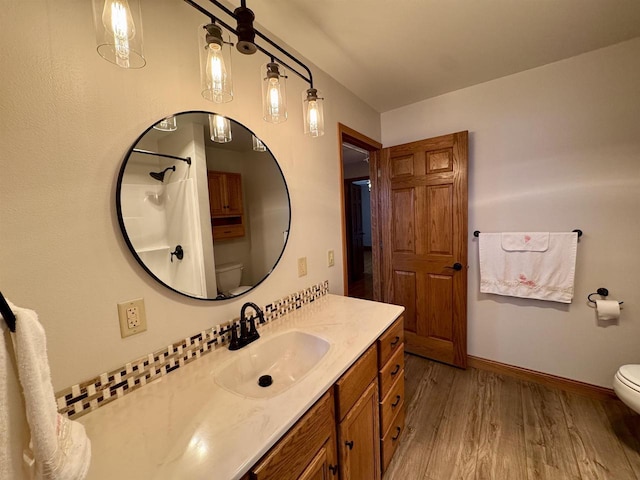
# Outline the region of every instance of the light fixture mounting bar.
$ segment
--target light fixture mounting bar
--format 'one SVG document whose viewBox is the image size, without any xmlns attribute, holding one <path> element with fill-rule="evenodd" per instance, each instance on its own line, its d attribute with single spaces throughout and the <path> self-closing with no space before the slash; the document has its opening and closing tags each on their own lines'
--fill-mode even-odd
<svg viewBox="0 0 640 480">
<path fill-rule="evenodd" d="M 257 36 L 274 48 L 286 56 L 306 71 L 306 76 L 288 63 L 272 53 L 265 48 L 255 44 L 257 50 L 269 57 L 276 60 L 309 84 L 313 89 L 313 77 L 309 68 L 301 61 L 281 47 L 258 30 L 254 28 L 254 31 Z M 193 0 L 182 0 L 186 3 L 197 10 L 204 15 L 210 18 L 213 22 L 217 22 L 229 31 L 238 37 L 237 30 L 226 23 Z M 234 12 L 230 10 L 225 6 L 216 0 L 208 0 L 230 17 L 237 21 L 237 17 Z M 246 0 L 241 0 L 241 6 L 246 7 Z"/>
</svg>

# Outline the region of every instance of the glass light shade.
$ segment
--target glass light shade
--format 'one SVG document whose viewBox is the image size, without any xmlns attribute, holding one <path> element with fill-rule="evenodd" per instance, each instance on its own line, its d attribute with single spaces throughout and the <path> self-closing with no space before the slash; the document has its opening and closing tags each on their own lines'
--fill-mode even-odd
<svg viewBox="0 0 640 480">
<path fill-rule="evenodd" d="M 225 103 L 230 102 L 233 98 L 233 90 L 231 70 L 231 60 L 230 47 L 228 35 L 224 35 L 220 26 L 214 24 L 202 25 L 200 29 L 200 50 L 201 86 L 201 93 L 204 98 L 215 103 Z"/>
<path fill-rule="evenodd" d="M 302 98 L 304 126 L 304 133 L 312 137 L 318 137 L 324 135 L 324 99 L 319 91 L 313 88 L 311 88 L 303 92 Z"/>
<path fill-rule="evenodd" d="M 98 54 L 108 61 L 124 68 L 131 69 L 142 68 L 146 63 L 143 51 L 143 39 L 142 20 L 140 6 L 140 0 L 93 0 L 94 25 L 96 32 L 96 41 Z"/>
<path fill-rule="evenodd" d="M 177 130 L 177 122 L 175 116 L 171 116 L 162 120 L 152 127 L 155 129 L 161 131 L 171 132 Z"/>
<path fill-rule="evenodd" d="M 210 114 L 209 116 L 210 136 L 212 141 L 219 143 L 227 143 L 232 141 L 232 135 L 230 121 L 225 117 L 220 115 L 214 114 Z"/>
<path fill-rule="evenodd" d="M 266 148 L 262 141 L 259 139 L 254 135 L 252 135 L 252 140 L 253 150 L 259 152 L 265 152 Z"/>
<path fill-rule="evenodd" d="M 285 70 L 283 66 L 273 61 L 262 66 L 261 72 L 262 74 L 262 91 L 263 113 L 263 119 L 268 122 L 277 124 L 287 120 L 286 97 L 286 79 Z"/>
</svg>

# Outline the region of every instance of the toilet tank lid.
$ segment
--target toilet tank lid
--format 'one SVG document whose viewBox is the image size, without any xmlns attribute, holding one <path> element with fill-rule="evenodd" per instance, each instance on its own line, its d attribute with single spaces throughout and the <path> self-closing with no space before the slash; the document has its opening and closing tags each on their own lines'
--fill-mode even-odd
<svg viewBox="0 0 640 480">
<path fill-rule="evenodd" d="M 228 262 L 230 263 L 225 263 L 217 265 L 216 265 L 215 269 L 216 273 L 221 273 L 240 268 L 243 268 L 243 264 L 239 262 Z"/>
<path fill-rule="evenodd" d="M 627 380 L 637 385 L 640 385 L 640 365 L 636 364 L 630 364 L 628 365 L 624 365 L 619 368 L 619 373 Z"/>
</svg>

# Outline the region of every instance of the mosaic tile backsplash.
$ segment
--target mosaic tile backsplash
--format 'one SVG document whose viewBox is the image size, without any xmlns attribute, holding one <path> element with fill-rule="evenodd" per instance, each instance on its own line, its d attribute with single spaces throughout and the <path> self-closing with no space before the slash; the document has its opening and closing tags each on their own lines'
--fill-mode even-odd
<svg viewBox="0 0 640 480">
<path fill-rule="evenodd" d="M 122 367 L 63 390 L 56 394 L 57 405 L 59 413 L 74 419 L 111 402 L 197 359 L 216 348 L 229 342 L 230 321 L 190 336 L 164 348 L 128 363 Z M 277 319 L 327 294 L 328 290 L 328 280 L 273 302 L 263 308 L 266 323 Z M 239 318 L 232 321 L 238 325 Z"/>
</svg>

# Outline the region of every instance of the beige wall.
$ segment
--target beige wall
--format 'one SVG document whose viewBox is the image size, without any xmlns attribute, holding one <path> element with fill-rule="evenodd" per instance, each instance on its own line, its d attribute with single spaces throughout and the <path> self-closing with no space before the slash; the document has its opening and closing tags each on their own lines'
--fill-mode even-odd
<svg viewBox="0 0 640 480">
<path fill-rule="evenodd" d="M 640 363 L 640 291 L 637 276 L 640 271 L 640 100 L 640 39 L 635 40 L 418 103 L 382 114 L 383 145 L 388 146 L 461 130 L 470 131 L 468 349 L 472 355 L 609 387 L 616 369 L 624 363 Z M 479 294 L 478 244 L 472 231 L 570 231 L 576 227 L 585 230 L 578 248 L 575 295 L 572 305 Z M 626 301 L 619 325 L 601 327 L 586 300 L 587 294 L 603 286 L 609 288 L 612 297 Z"/>
<path fill-rule="evenodd" d="M 95 50 L 91 3 L 85 0 L 29 1 L 3 4 L 3 25 L 0 36 L 3 47 L 1 160 L 0 189 L 0 283 L 3 293 L 15 303 L 37 310 L 47 333 L 53 383 L 56 390 L 119 366 L 139 356 L 238 315 L 242 303 L 249 299 L 261 305 L 328 278 L 332 292 L 342 293 L 342 269 L 326 267 L 326 250 L 335 249 L 337 266 L 341 264 L 341 240 L 337 122 L 341 122 L 373 138 L 380 139 L 380 116 L 325 74 L 313 67 L 315 85 L 324 91 L 328 104 L 325 136 L 314 140 L 303 135 L 301 95 L 307 84 L 293 75 L 288 80 L 289 120 L 283 125 L 266 124 L 261 118 L 259 66 L 267 60 L 260 54 L 248 58 L 233 54 L 235 101 L 217 106 L 201 98 L 196 28 L 207 19 L 180 0 L 143 2 L 146 68 L 128 72 L 101 59 Z M 115 183 L 121 162 L 132 142 L 151 124 L 172 113 L 187 110 L 214 110 L 241 122 L 263 139 L 280 163 L 289 186 L 293 208 L 290 240 L 281 262 L 271 277 L 245 298 L 214 303 L 187 299 L 159 285 L 140 268 L 122 240 L 115 212 Z M 148 332 L 125 339 L 120 339 L 116 303 L 144 296 L 148 321 Z M 308 277 L 297 278 L 296 260 L 300 255 L 308 258 Z"/>
</svg>

